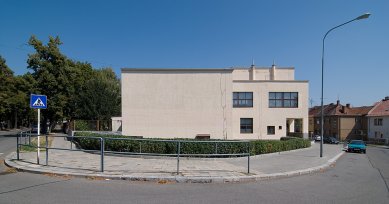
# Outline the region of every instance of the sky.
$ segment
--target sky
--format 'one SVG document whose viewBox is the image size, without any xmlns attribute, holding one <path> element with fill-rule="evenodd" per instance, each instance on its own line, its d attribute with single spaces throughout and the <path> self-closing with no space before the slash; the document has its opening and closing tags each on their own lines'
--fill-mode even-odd
<svg viewBox="0 0 389 204">
<path fill-rule="evenodd" d="M 324 35 L 329 29 L 368 12 L 372 14 L 368 19 L 356 21 L 336 29 L 329 34 L 325 41 L 324 76 L 324 103 L 335 103 L 339 99 L 342 104 L 349 103 L 353 106 L 369 106 L 389 95 L 389 1 L 385 0 L 206 0 L 109 0 L 104 1 L 94 0 L 33 0 L 0 0 L 0 54 L 17 76 L 32 70 L 27 68 L 28 54 L 35 52 L 27 43 L 32 34 L 46 44 L 50 36 L 59 36 L 63 43 L 60 47 L 62 53 L 71 59 L 91 63 L 94 68 L 112 67 L 120 78 L 120 68 L 227 68 L 237 66 L 249 67 L 254 59 L 256 67 L 270 67 L 274 61 L 277 67 L 295 67 L 295 80 L 309 80 L 309 99 L 311 105 L 320 105 L 321 95 L 321 70 L 322 40 Z"/>
</svg>

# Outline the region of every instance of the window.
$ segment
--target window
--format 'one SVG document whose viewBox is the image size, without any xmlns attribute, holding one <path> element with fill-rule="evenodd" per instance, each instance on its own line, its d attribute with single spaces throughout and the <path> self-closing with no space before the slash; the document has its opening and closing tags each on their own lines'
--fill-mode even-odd
<svg viewBox="0 0 389 204">
<path fill-rule="evenodd" d="M 275 126 L 267 126 L 267 134 L 270 135 L 275 135 Z"/>
<path fill-rule="evenodd" d="M 374 121 L 374 125 L 377 126 L 382 126 L 383 122 L 383 119 L 381 118 L 375 118 Z"/>
<path fill-rule="evenodd" d="M 253 93 L 251 92 L 234 92 L 233 95 L 233 107 L 253 107 Z"/>
<path fill-rule="evenodd" d="M 297 108 L 298 106 L 298 92 L 269 92 L 269 107 L 272 108 Z"/>
<path fill-rule="evenodd" d="M 240 133 L 253 133 L 253 119 L 251 118 L 241 118 L 240 121 Z"/>
</svg>

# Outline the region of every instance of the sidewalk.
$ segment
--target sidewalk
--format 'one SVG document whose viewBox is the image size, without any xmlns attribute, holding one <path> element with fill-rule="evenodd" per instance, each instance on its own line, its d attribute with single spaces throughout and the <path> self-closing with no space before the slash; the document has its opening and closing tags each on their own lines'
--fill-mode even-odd
<svg viewBox="0 0 389 204">
<path fill-rule="evenodd" d="M 343 154 L 342 145 L 324 145 L 324 153 L 322 158 L 319 157 L 319 144 L 314 144 L 309 148 L 277 153 L 253 156 L 250 157 L 250 173 L 247 173 L 248 167 L 248 157 L 236 158 L 189 158 L 181 157 L 179 163 L 180 172 L 177 176 L 177 158 L 157 157 L 144 157 L 118 156 L 104 156 L 104 172 L 100 172 L 101 168 L 101 156 L 97 154 L 56 150 L 50 150 L 49 155 L 48 166 L 45 165 L 45 152 L 41 152 L 40 161 L 41 165 L 37 165 L 36 152 L 20 153 L 20 161 L 16 160 L 16 152 L 9 155 L 5 159 L 6 164 L 20 170 L 31 172 L 55 174 L 108 179 L 134 180 L 147 181 L 158 181 L 163 180 L 179 182 L 214 183 L 254 181 L 265 179 L 287 177 L 317 172 L 330 167 Z M 63 138 L 55 138 L 52 144 L 52 148 L 70 148 L 70 143 Z"/>
</svg>

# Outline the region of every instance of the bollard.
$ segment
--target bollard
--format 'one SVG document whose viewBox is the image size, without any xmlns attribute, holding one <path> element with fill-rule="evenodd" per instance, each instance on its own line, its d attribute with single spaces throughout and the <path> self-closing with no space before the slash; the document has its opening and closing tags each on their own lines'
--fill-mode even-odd
<svg viewBox="0 0 389 204">
<path fill-rule="evenodd" d="M 177 148 L 177 176 L 179 173 L 179 162 L 180 160 L 179 161 L 180 157 L 180 147 L 181 149 L 180 145 L 180 141 L 178 141 Z"/>
<path fill-rule="evenodd" d="M 104 139 L 102 138 L 100 138 L 101 144 L 101 172 L 104 172 Z"/>
</svg>

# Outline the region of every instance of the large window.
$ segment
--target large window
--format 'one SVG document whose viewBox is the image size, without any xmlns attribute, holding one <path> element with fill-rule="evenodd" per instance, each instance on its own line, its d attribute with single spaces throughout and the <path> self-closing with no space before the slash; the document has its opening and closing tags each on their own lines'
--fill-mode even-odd
<svg viewBox="0 0 389 204">
<path fill-rule="evenodd" d="M 269 92 L 269 107 L 272 108 L 297 108 L 298 106 L 298 92 Z"/>
<path fill-rule="evenodd" d="M 253 107 L 253 93 L 251 92 L 234 92 L 233 95 L 233 107 Z"/>
<path fill-rule="evenodd" d="M 251 118 L 241 118 L 240 121 L 240 133 L 253 133 L 253 119 Z"/>
<path fill-rule="evenodd" d="M 383 119 L 381 118 L 375 118 L 374 121 L 374 125 L 377 126 L 382 126 L 383 122 Z"/>
</svg>

